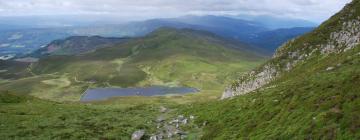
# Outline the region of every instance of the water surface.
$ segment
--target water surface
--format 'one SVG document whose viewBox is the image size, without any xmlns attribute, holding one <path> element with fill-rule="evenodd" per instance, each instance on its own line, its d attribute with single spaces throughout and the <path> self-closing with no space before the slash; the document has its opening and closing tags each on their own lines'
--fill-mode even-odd
<svg viewBox="0 0 360 140">
<path fill-rule="evenodd" d="M 198 92 L 198 90 L 194 88 L 184 87 L 171 87 L 157 86 L 154 86 L 150 87 L 130 88 L 98 88 L 90 89 L 86 90 L 82 97 L 81 96 L 81 101 L 89 101 L 104 100 L 108 99 L 112 97 L 131 96 L 160 96 L 172 94 L 185 94 Z"/>
</svg>

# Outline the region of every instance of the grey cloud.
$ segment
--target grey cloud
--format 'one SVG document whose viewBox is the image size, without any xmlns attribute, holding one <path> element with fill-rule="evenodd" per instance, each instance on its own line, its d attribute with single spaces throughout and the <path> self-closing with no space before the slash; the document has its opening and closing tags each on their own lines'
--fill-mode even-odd
<svg viewBox="0 0 360 140">
<path fill-rule="evenodd" d="M 294 17 L 317 21 L 321 21 L 327 18 L 343 7 L 347 3 L 351 0 L 267 0 L 0 0 L 0 16 L 37 15 L 80 15 L 84 14 L 91 15 L 112 15 L 122 17 L 131 16 L 135 18 L 169 17 L 190 14 L 264 14 L 288 17 Z"/>
</svg>

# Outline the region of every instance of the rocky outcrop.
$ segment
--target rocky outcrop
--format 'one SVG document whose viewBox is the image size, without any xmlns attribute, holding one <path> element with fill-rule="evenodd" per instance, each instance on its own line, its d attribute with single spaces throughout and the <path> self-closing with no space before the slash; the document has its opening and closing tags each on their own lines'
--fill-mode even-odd
<svg viewBox="0 0 360 140">
<path fill-rule="evenodd" d="M 331 33 L 330 38 L 327 44 L 321 45 L 321 49 L 320 49 L 322 54 L 337 53 L 344 52 L 351 49 L 355 47 L 359 44 L 360 40 L 360 17 L 359 17 L 355 20 L 353 20 L 343 23 L 342 29 L 340 31 Z"/>
<path fill-rule="evenodd" d="M 145 132 L 145 130 L 139 130 L 137 131 L 136 131 L 132 134 L 131 139 L 132 140 L 139 140 L 144 136 Z"/>
<path fill-rule="evenodd" d="M 174 110 L 172 110 L 161 106 L 159 110 L 160 114 L 155 121 L 157 124 L 156 128 L 156 132 L 150 135 L 150 140 L 154 140 L 173 139 L 186 139 L 188 133 L 185 131 L 181 129 L 189 127 L 194 124 L 194 120 L 196 117 L 192 115 L 187 116 L 181 115 L 179 115 L 174 117 L 168 114 Z"/>
<path fill-rule="evenodd" d="M 246 94 L 253 91 L 258 89 L 269 83 L 279 76 L 284 72 L 291 71 L 299 62 L 303 62 L 311 58 L 314 54 L 327 55 L 333 53 L 338 53 L 345 52 L 354 48 L 359 45 L 360 41 L 360 17 L 346 21 L 344 21 L 338 30 L 331 33 L 324 43 L 314 45 L 310 45 L 310 43 L 304 43 L 300 45 L 302 46 L 296 48 L 292 47 L 294 43 L 298 43 L 297 40 L 299 39 L 294 39 L 286 43 L 281 47 L 277 50 L 272 59 L 267 63 L 255 71 L 250 72 L 241 77 L 238 81 L 234 82 L 231 86 L 225 89 L 221 98 L 222 99 L 230 98 L 234 96 Z"/>
<path fill-rule="evenodd" d="M 266 65 L 265 65 L 260 72 L 257 72 L 253 71 L 246 75 L 241 78 L 237 84 L 236 82 L 233 86 L 226 89 L 222 96 L 222 99 L 228 98 L 237 95 L 245 94 L 247 93 L 257 89 L 262 86 L 268 83 L 274 78 L 276 77 L 277 73 L 277 71 L 275 67 L 270 64 Z"/>
</svg>

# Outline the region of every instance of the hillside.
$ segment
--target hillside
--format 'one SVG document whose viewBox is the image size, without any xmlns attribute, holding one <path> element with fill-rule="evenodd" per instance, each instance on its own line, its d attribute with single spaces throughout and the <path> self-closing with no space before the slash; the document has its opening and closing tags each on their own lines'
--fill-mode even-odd
<svg viewBox="0 0 360 140">
<path fill-rule="evenodd" d="M 221 101 L 214 101 L 209 103 L 195 104 L 190 105 L 183 111 L 189 114 L 194 114 L 198 115 L 197 126 L 207 122 L 201 133 L 203 135 L 202 139 L 360 139 L 360 122 L 358 121 L 360 116 L 360 102 L 359 97 L 360 89 L 358 85 L 360 84 L 360 44 L 360 1 L 354 0 L 341 11 L 322 24 L 321 26 L 310 33 L 295 39 L 284 44 L 268 62 L 244 75 L 230 85 L 228 89 L 224 91 Z"/>
<path fill-rule="evenodd" d="M 112 105 L 86 105 L 78 103 L 59 103 L 42 100 L 36 98 L 23 95 L 21 96 L 10 93 L 0 93 L 0 110 L 1 114 L 0 121 L 1 124 L 0 129 L 0 137 L 3 139 L 129 139 L 132 132 L 138 129 L 147 129 L 148 133 L 153 132 L 155 124 L 152 120 L 156 117 L 157 108 L 154 108 L 155 104 L 149 105 L 142 105 L 127 107 L 126 108 Z"/>
<path fill-rule="evenodd" d="M 97 49 L 105 47 L 124 42 L 128 40 L 128 38 L 106 38 L 98 36 L 74 36 L 63 39 L 52 41 L 51 43 L 42 48 L 41 48 L 34 52 L 30 54 L 30 56 L 35 57 L 43 57 L 49 55 L 77 55 L 89 52 L 89 51 L 93 51 Z"/>
<path fill-rule="evenodd" d="M 223 85 L 231 80 L 232 77 L 250 69 L 262 62 L 265 57 L 252 47 L 224 39 L 208 32 L 186 29 L 161 28 L 144 37 L 132 39 L 126 42 L 113 45 L 80 55 L 50 55 L 39 60 L 39 62 L 32 64 L 29 68 L 35 76 L 25 78 L 9 82 L 0 86 L 0 90 L 7 90 L 21 94 L 28 94 L 39 97 L 54 100 L 65 100 L 78 101 L 83 91 L 90 87 L 140 87 L 154 85 L 177 86 L 195 87 L 204 92 L 213 93 L 217 93 L 223 89 Z M 65 43 L 58 45 L 67 48 L 72 48 Z M 19 86 L 24 86 L 18 90 Z"/>
</svg>

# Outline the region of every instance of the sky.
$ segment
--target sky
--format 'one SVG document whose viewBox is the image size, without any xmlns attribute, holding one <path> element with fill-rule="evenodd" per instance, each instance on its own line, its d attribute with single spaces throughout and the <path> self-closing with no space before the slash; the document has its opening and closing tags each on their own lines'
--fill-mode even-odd
<svg viewBox="0 0 360 140">
<path fill-rule="evenodd" d="M 338 11 L 347 3 L 348 3 L 352 0 L 0 0 L 0 16 L 44 16 L 63 16 L 65 15 L 80 16 L 115 17 L 124 20 L 138 20 L 154 18 L 165 18 L 182 16 L 187 15 L 237 15 L 241 14 L 252 15 L 268 15 L 289 18 L 296 18 L 303 19 L 318 23 L 325 20 Z"/>
</svg>

